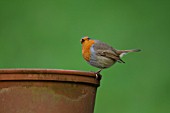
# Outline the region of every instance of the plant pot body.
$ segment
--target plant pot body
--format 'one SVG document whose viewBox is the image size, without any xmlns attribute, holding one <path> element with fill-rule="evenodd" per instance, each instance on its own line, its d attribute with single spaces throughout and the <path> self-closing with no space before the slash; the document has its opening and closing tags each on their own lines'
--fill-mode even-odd
<svg viewBox="0 0 170 113">
<path fill-rule="evenodd" d="M 0 73 L 0 113 L 93 113 L 94 109 L 96 93 L 99 82 L 95 77 L 95 73 L 89 72 L 85 72 L 70 70 L 63 70 L 41 69 L 8 69 L 2 70 L 1 68 Z"/>
</svg>

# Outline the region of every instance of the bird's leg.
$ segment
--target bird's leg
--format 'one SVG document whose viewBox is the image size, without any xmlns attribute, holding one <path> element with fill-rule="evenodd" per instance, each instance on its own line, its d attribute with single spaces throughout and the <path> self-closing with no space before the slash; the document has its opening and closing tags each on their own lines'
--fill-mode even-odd
<svg viewBox="0 0 170 113">
<path fill-rule="evenodd" d="M 96 78 L 97 80 L 101 80 L 102 76 L 102 75 L 99 73 L 103 70 L 101 69 L 97 71 L 96 74 Z"/>
<path fill-rule="evenodd" d="M 101 74 L 99 73 L 103 70 L 101 69 L 96 72 L 98 74 Z"/>
</svg>

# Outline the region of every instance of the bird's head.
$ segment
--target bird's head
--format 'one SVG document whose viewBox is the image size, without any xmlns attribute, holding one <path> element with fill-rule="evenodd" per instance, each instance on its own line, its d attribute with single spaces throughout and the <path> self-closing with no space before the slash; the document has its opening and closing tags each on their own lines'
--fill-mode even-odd
<svg viewBox="0 0 170 113">
<path fill-rule="evenodd" d="M 89 41 L 91 39 L 87 36 L 84 37 L 80 40 L 81 44 L 82 44 Z"/>
</svg>

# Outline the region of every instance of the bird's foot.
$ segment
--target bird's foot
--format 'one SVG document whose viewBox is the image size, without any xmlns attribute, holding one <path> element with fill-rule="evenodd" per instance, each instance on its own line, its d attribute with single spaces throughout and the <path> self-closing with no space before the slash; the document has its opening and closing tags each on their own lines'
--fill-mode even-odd
<svg viewBox="0 0 170 113">
<path fill-rule="evenodd" d="M 101 80 L 102 76 L 100 73 L 102 69 L 100 69 L 100 70 L 96 72 L 92 71 L 89 71 L 95 73 L 96 74 L 96 78 L 97 80 Z"/>
<path fill-rule="evenodd" d="M 101 80 L 102 76 L 100 73 L 101 70 L 97 72 L 95 72 L 96 76 L 97 81 L 98 80 Z"/>
</svg>

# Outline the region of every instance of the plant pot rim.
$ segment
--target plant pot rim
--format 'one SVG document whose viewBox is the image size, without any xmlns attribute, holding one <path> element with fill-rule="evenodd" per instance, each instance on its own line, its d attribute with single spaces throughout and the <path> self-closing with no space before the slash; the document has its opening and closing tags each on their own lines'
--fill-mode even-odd
<svg viewBox="0 0 170 113">
<path fill-rule="evenodd" d="M 34 81 L 48 81 L 69 82 L 84 83 L 93 85 L 98 86 L 100 85 L 100 80 L 97 80 L 96 78 L 96 74 L 93 72 L 81 71 L 77 70 L 73 70 L 55 69 L 44 69 L 26 68 L 16 68 L 12 69 L 0 69 L 0 82 L 3 81 L 29 81 L 27 80 Z"/>
</svg>

